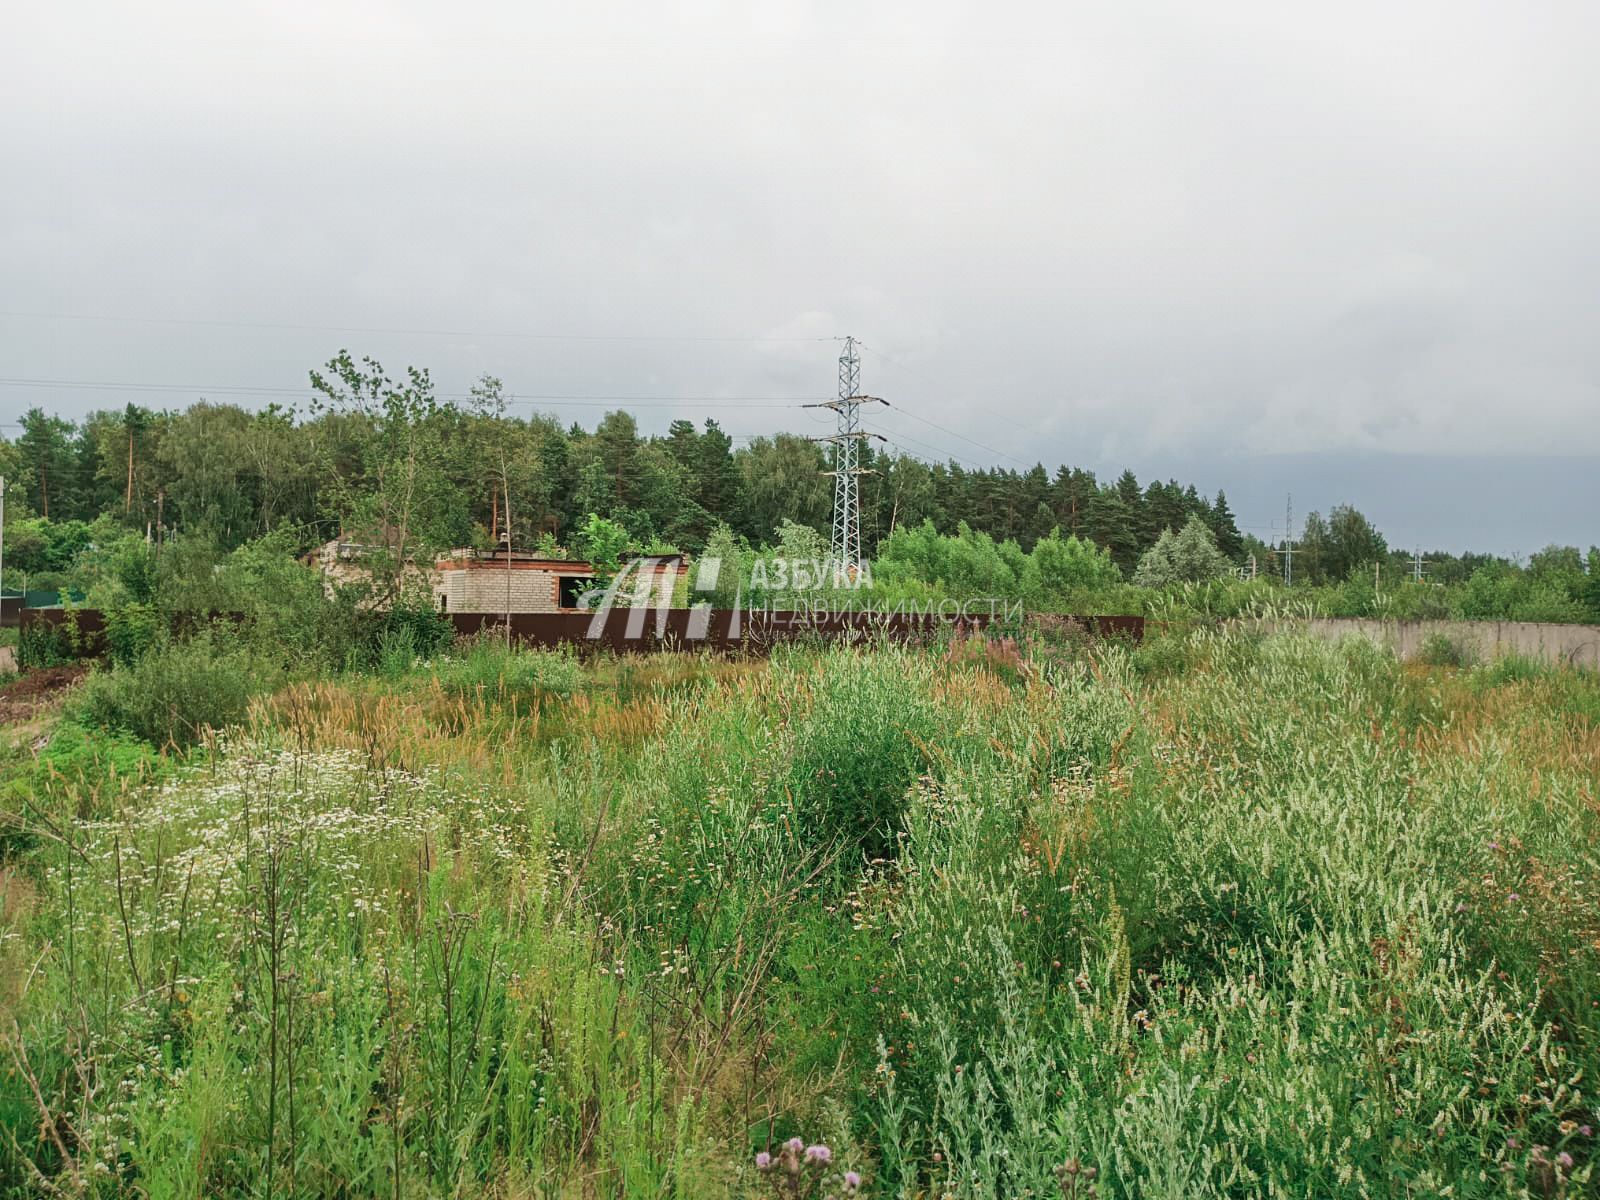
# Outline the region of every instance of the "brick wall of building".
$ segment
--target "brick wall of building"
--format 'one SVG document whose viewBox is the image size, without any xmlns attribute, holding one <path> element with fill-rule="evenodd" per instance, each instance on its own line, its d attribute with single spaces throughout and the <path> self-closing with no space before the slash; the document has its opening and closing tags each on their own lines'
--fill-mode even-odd
<svg viewBox="0 0 1600 1200">
<path fill-rule="evenodd" d="M 442 570 L 435 595 L 443 600 L 442 610 L 451 613 L 500 613 L 508 610 L 514 613 L 543 613 L 560 611 L 559 602 L 560 575 L 552 570 L 516 566 L 509 572 L 489 566 Z"/>
</svg>

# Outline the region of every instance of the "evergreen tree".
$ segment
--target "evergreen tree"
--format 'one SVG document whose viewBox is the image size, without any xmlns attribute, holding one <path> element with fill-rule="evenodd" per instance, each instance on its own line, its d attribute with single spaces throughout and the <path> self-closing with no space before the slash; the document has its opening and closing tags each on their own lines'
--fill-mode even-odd
<svg viewBox="0 0 1600 1200">
<path fill-rule="evenodd" d="M 1097 490 L 1089 501 L 1084 524 L 1088 535 L 1098 544 L 1106 548 L 1120 569 L 1130 575 L 1137 563 L 1142 546 L 1138 536 L 1136 519 L 1129 511 L 1122 489 L 1115 486 L 1107 486 Z"/>
<path fill-rule="evenodd" d="M 1208 523 L 1216 539 L 1218 547 L 1231 560 L 1240 561 L 1244 553 L 1244 541 L 1224 492 L 1219 489 L 1215 500 L 1210 507 Z"/>
<path fill-rule="evenodd" d="M 24 413 L 21 421 L 22 431 L 16 443 L 19 454 L 19 466 L 26 484 L 28 498 L 38 513 L 44 518 L 67 519 L 75 516 L 77 462 L 73 444 L 74 426 L 62 418 L 47 415 L 37 406 Z"/>
<path fill-rule="evenodd" d="M 1124 470 L 1113 486 L 1125 512 L 1126 536 L 1135 547 L 1147 546 L 1161 531 L 1152 527 L 1143 492 L 1133 471 Z"/>
</svg>

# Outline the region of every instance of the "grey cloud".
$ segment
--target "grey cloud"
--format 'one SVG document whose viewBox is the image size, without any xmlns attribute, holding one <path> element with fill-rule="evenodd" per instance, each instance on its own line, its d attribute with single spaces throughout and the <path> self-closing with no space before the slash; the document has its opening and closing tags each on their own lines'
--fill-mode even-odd
<svg viewBox="0 0 1600 1200">
<path fill-rule="evenodd" d="M 1366 455 L 1568 457 L 1544 486 L 1557 490 L 1600 465 L 1600 354 L 1591 331 L 1600 261 L 1600 100 L 1588 56 L 1600 27 L 1593 5 L 1353 4 L 1326 11 L 1279 4 L 988 5 L 832 6 L 313 5 L 43 5 L 12 12 L 0 54 L 0 270 L 5 310 L 467 331 L 820 338 L 851 332 L 894 359 L 866 359 L 870 387 L 1007 457 L 887 415 L 905 436 L 981 463 L 1039 459 L 1205 478 L 1224 460 L 1237 493 L 1272 452 L 1318 455 L 1404 509 L 1407 483 L 1362 470 Z M 431 368 L 449 390 L 488 370 L 523 392 L 773 395 L 824 393 L 833 386 L 832 342 L 555 341 L 0 318 L 0 376 L 295 386 L 339 345 Z M 37 402 L 77 415 L 126 396 L 2 388 L 6 420 Z M 803 415 L 717 412 L 738 433 L 799 426 Z M 1418 519 L 1437 509 L 1411 493 Z"/>
</svg>

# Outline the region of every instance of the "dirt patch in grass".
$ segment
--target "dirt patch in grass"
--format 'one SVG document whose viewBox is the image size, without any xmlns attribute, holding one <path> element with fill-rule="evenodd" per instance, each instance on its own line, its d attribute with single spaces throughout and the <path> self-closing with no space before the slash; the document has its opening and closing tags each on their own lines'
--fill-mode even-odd
<svg viewBox="0 0 1600 1200">
<path fill-rule="evenodd" d="M 0 688 L 0 726 L 11 726 L 26 722 L 58 703 L 66 691 L 87 673 L 88 668 L 80 663 L 29 671 Z"/>
</svg>

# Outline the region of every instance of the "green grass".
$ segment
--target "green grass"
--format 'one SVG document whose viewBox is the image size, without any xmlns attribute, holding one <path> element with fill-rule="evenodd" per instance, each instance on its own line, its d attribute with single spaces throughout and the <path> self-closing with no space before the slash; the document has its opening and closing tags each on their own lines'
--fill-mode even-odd
<svg viewBox="0 0 1600 1200">
<path fill-rule="evenodd" d="M 0 870 L 0 1191 L 105 1196 L 737 1196 L 778 1194 L 752 1159 L 792 1135 L 833 1148 L 816 1195 L 861 1172 L 864 1196 L 1061 1196 L 1055 1168 L 1076 1158 L 1103 1197 L 1592 1195 L 1600 1036 L 1600 679 L 1514 662 L 1469 669 L 1401 665 L 1368 645 L 1194 631 L 1145 647 L 782 649 L 767 663 L 678 657 L 577 661 L 479 644 L 375 680 L 298 683 L 195 759 L 156 760 L 127 738 L 103 752 L 64 727 L 50 755 L 77 765 L 34 797 L 48 819 Z"/>
</svg>

